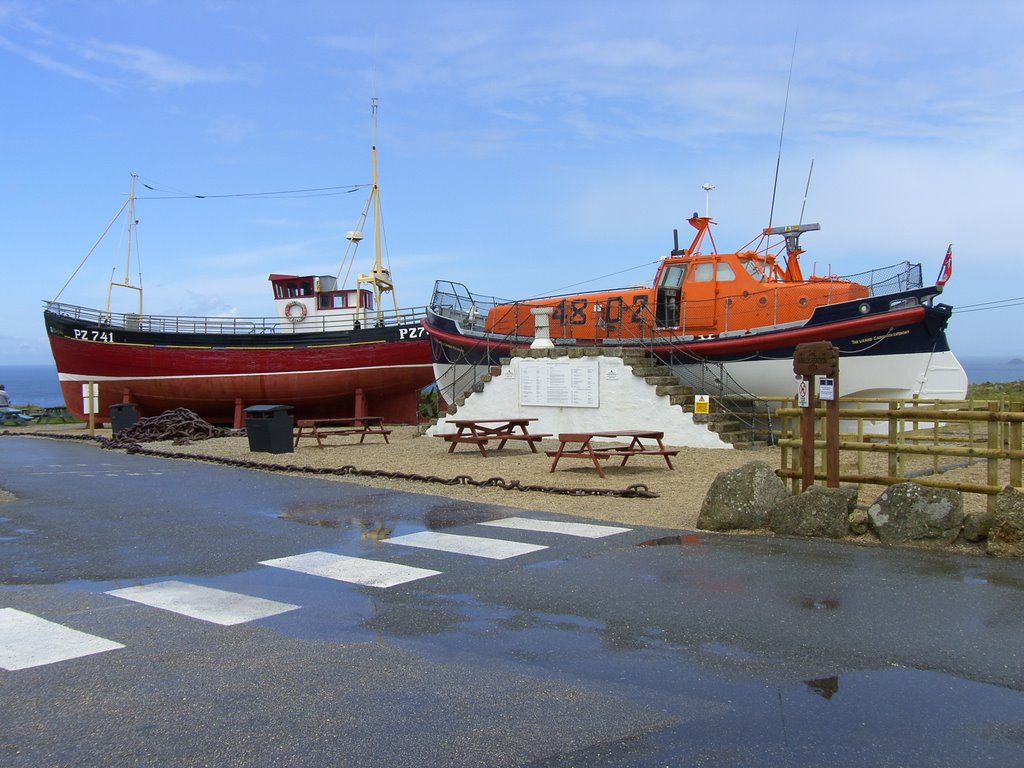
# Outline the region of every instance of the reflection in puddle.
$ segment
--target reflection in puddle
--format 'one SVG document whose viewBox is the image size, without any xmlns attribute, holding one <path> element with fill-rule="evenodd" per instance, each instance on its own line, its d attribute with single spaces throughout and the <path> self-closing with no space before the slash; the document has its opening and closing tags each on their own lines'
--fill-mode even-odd
<svg viewBox="0 0 1024 768">
<path fill-rule="evenodd" d="M 831 677 L 805 681 L 803 682 L 811 692 L 829 701 L 839 690 L 839 679 L 836 675 Z"/>
<path fill-rule="evenodd" d="M 838 610 L 840 606 L 839 600 L 834 598 L 816 598 L 807 596 L 800 599 L 801 608 L 813 610 Z"/>
<path fill-rule="evenodd" d="M 563 558 L 561 559 L 557 559 L 547 560 L 531 563 L 525 566 L 525 570 L 543 569 L 561 566 L 565 564 L 567 560 Z"/>
<path fill-rule="evenodd" d="M 347 522 L 346 518 L 351 514 L 351 510 L 346 511 L 341 505 L 323 502 L 301 502 L 287 505 L 278 515 L 279 519 L 295 522 L 318 527 L 337 528 L 343 527 Z"/>
<path fill-rule="evenodd" d="M 698 545 L 702 544 L 699 534 L 689 533 L 684 534 L 662 537 L 642 542 L 636 545 L 642 547 L 656 546 L 687 545 Z"/>
<path fill-rule="evenodd" d="M 424 517 L 424 523 L 429 530 L 436 530 L 478 523 L 493 520 L 504 516 L 491 509 L 483 508 L 479 505 L 462 502 L 452 501 L 438 504 L 427 511 Z"/>
<path fill-rule="evenodd" d="M 719 656 L 735 659 L 750 660 L 757 659 L 758 655 L 742 648 L 736 646 L 713 642 L 708 642 L 701 645 L 701 650 Z"/>
</svg>

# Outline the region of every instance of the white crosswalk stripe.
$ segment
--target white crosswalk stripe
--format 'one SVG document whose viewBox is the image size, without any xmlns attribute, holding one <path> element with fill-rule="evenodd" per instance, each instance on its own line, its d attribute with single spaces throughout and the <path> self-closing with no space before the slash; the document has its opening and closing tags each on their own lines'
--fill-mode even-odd
<svg viewBox="0 0 1024 768">
<path fill-rule="evenodd" d="M 546 549 L 546 546 L 479 537 L 426 531 L 385 539 L 384 543 L 429 549 L 501 560 L 536 551 Z"/>
<path fill-rule="evenodd" d="M 12 608 L 2 608 L 0 612 L 0 668 L 11 671 L 45 665 L 89 655 L 122 648 L 122 644 L 76 630 Z"/>
<path fill-rule="evenodd" d="M 600 538 L 630 531 L 630 528 L 605 525 L 557 521 L 518 517 L 510 517 L 480 523 L 480 525 L 567 535 L 588 538 Z"/>
<path fill-rule="evenodd" d="M 108 595 L 224 626 L 231 626 L 296 610 L 298 605 L 172 580 L 109 590 Z M 122 648 L 122 644 L 76 630 L 12 608 L 0 608 L 0 670 L 20 670 Z M 263 565 L 363 586 L 386 588 L 437 575 L 443 572 L 384 561 L 315 551 L 302 554 L 259 561 Z M 383 540 L 388 544 L 501 560 L 542 550 L 548 546 L 485 537 L 429 531 L 421 531 Z M 632 529 L 617 526 L 547 520 L 522 517 L 508 517 L 479 524 L 496 528 L 531 531 L 595 539 L 626 532 Z"/>
<path fill-rule="evenodd" d="M 339 555 L 318 551 L 305 554 L 262 561 L 261 564 L 300 572 L 365 586 L 385 588 L 440 574 L 440 571 L 411 567 L 405 565 Z"/>
<path fill-rule="evenodd" d="M 224 626 L 239 624 L 297 609 L 301 606 L 172 580 L 108 591 L 107 594 Z"/>
</svg>

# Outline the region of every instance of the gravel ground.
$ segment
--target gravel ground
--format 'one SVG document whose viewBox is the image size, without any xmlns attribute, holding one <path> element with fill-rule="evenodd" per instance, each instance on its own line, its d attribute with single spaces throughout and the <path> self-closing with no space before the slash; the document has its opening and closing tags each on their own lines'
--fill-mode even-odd
<svg viewBox="0 0 1024 768">
<path fill-rule="evenodd" d="M 604 462 L 606 478 L 601 479 L 587 460 L 563 458 L 553 473 L 544 450 L 557 448 L 557 441 L 543 441 L 535 455 L 523 443 L 510 443 L 500 451 L 489 449 L 487 459 L 473 446 L 460 445 L 450 454 L 446 441 L 419 434 L 415 427 L 391 426 L 390 444 L 379 437 L 368 437 L 362 445 L 355 436 L 332 436 L 323 449 L 305 440 L 292 454 L 251 453 L 246 436 L 217 438 L 176 445 L 169 441 L 145 443 L 144 448 L 191 457 L 228 458 L 282 466 L 325 468 L 355 467 L 359 470 L 380 470 L 449 479 L 464 475 L 481 482 L 495 477 L 525 485 L 612 490 L 621 490 L 641 483 L 658 498 L 626 498 L 610 496 L 582 496 L 434 483 L 415 480 L 328 475 L 317 477 L 396 490 L 442 496 L 476 502 L 580 516 L 630 525 L 642 525 L 689 530 L 695 529 L 701 505 L 716 475 L 759 459 L 774 468 L 781 467 L 781 450 L 772 446 L 753 449 L 714 449 L 680 448 L 670 471 L 661 457 L 633 457 L 624 468 L 612 459 Z M 948 472 L 945 479 L 985 483 L 985 467 L 982 463 Z M 869 454 L 864 457 L 866 473 L 885 474 L 885 456 Z M 882 486 L 863 485 L 858 504 L 864 509 L 884 491 Z M 984 509 L 985 496 L 964 493 L 965 510 Z M 48 428 L 79 433 L 88 432 L 83 425 L 67 425 Z M 96 429 L 97 436 L 110 436 L 110 430 Z M 931 459 L 920 458 L 917 463 L 930 465 Z M 853 460 L 844 453 L 843 462 Z"/>
</svg>

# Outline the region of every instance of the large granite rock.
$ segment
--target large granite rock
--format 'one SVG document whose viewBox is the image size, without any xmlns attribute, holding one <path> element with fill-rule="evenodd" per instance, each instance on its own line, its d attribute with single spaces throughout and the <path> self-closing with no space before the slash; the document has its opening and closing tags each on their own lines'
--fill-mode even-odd
<svg viewBox="0 0 1024 768">
<path fill-rule="evenodd" d="M 998 494 L 993 522 L 988 534 L 987 554 L 1004 557 L 1024 557 L 1024 494 L 1008 487 Z"/>
<path fill-rule="evenodd" d="M 771 513 L 774 507 L 790 496 L 785 484 L 775 473 L 770 465 L 762 461 L 755 461 L 733 470 L 720 473 L 713 482 L 702 504 L 697 523 L 699 529 L 717 531 L 740 529 L 763 529 L 768 527 Z"/>
<path fill-rule="evenodd" d="M 770 529 L 778 534 L 839 539 L 848 535 L 850 528 L 850 515 L 855 508 L 858 493 L 856 488 L 831 488 L 815 485 L 798 495 L 785 498 L 772 509 L 770 516 Z"/>
<path fill-rule="evenodd" d="M 963 539 L 970 542 L 979 542 L 985 540 L 988 536 L 995 517 L 994 512 L 989 512 L 987 508 L 975 511 L 965 512 L 962 534 Z"/>
<path fill-rule="evenodd" d="M 868 509 L 868 515 L 871 526 L 883 544 L 904 544 L 908 543 L 950 545 L 960 533 L 964 518 L 962 493 L 958 491 L 922 486 L 909 481 L 889 486 Z"/>
</svg>

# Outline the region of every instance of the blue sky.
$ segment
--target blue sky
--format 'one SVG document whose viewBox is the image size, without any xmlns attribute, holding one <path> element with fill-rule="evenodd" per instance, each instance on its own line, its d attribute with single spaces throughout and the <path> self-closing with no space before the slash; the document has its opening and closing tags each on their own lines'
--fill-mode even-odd
<svg viewBox="0 0 1024 768">
<path fill-rule="evenodd" d="M 148 313 L 257 316 L 273 314 L 268 273 L 335 274 L 366 194 L 167 199 L 181 193 L 213 196 L 368 184 L 371 101 L 379 98 L 378 142 L 386 249 L 401 306 L 427 304 L 435 279 L 460 281 L 476 292 L 515 298 L 556 291 L 599 277 L 588 289 L 650 280 L 656 260 L 671 248 L 673 227 L 687 240 L 686 216 L 705 207 L 704 183 L 715 184 L 710 203 L 720 250 L 742 247 L 768 223 L 784 108 L 786 113 L 773 223 L 820 222 L 822 230 L 804 236 L 804 272 L 847 274 L 904 261 L 922 262 L 926 281 L 934 281 L 948 243 L 954 244 L 954 271 L 943 300 L 959 308 L 949 332 L 958 355 L 1024 356 L 1020 306 L 970 311 L 1024 296 L 1016 241 L 1024 176 L 1024 6 L 1017 2 L 894 2 L 520 2 L 158 2 L 27 2 L 0 0 L 0 69 L 4 98 L 0 176 L 0 243 L 7 294 L 0 313 L 3 364 L 49 363 L 40 302 L 54 298 L 122 204 L 133 172 L 154 189 L 137 188 L 138 240 Z M 102 308 L 109 278 L 124 273 L 124 233 L 115 227 L 60 296 L 62 301 Z M 130 310 L 134 297 L 121 290 L 113 308 Z M 373 256 L 366 242 L 356 267 L 365 270 Z"/>
</svg>

